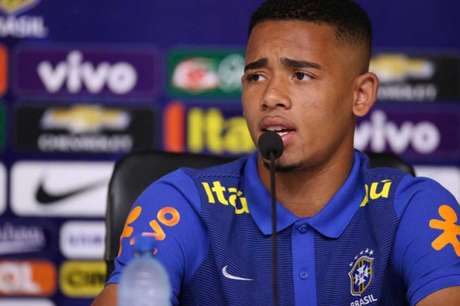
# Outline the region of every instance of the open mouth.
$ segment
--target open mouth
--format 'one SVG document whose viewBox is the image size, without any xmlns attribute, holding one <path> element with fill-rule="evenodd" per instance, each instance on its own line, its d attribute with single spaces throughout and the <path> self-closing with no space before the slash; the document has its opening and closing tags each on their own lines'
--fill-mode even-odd
<svg viewBox="0 0 460 306">
<path fill-rule="evenodd" d="M 267 132 L 265 131 L 270 131 L 275 132 L 281 137 L 285 136 L 289 133 L 295 130 L 283 127 L 274 126 L 272 127 L 263 128 L 262 131 Z"/>
<path fill-rule="evenodd" d="M 262 119 L 259 124 L 259 131 L 264 132 L 271 131 L 277 133 L 282 139 L 284 146 L 289 145 L 293 140 L 296 133 L 296 125 L 291 121 L 285 118 L 278 116 L 273 115 L 271 116 L 267 116 Z"/>
</svg>

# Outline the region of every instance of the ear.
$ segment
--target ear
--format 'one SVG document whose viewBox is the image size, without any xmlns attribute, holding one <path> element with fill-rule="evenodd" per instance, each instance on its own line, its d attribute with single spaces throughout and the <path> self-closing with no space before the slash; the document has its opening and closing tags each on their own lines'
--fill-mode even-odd
<svg viewBox="0 0 460 306">
<path fill-rule="evenodd" d="M 360 75 L 355 79 L 354 84 L 354 90 L 353 111 L 354 115 L 358 117 L 362 117 L 367 114 L 374 104 L 377 98 L 377 94 L 379 85 L 379 81 L 377 77 L 374 73 L 370 72 L 365 73 Z"/>
</svg>

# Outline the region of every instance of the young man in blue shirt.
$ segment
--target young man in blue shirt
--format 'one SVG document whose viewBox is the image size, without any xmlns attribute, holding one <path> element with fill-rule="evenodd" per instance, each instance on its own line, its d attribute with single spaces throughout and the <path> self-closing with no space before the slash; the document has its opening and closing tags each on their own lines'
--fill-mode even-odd
<svg viewBox="0 0 460 306">
<path fill-rule="evenodd" d="M 254 143 L 264 131 L 275 131 L 281 136 L 285 150 L 276 163 L 277 188 L 280 306 L 317 305 L 460 305 L 460 211 L 458 203 L 445 189 L 432 180 L 413 177 L 390 168 L 369 168 L 366 156 L 353 150 L 355 118 L 366 115 L 376 100 L 378 80 L 368 69 L 371 50 L 371 26 L 367 14 L 351 0 L 268 0 L 252 15 L 243 82 L 243 110 Z M 132 237 L 140 234 L 158 240 L 156 257 L 166 266 L 173 288 L 172 305 L 271 306 L 271 211 L 268 191 L 269 173 L 260 156 L 255 153 L 232 163 L 204 170 L 181 169 L 164 177 L 147 188 L 134 204 L 122 234 L 120 253 L 108 284 L 93 305 L 115 305 L 117 285 L 123 266 L 133 257 Z"/>
</svg>

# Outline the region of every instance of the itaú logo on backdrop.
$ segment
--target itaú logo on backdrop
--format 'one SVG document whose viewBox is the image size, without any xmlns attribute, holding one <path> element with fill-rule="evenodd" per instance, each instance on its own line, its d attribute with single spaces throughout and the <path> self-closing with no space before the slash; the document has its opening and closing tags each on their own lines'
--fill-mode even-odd
<svg viewBox="0 0 460 306">
<path fill-rule="evenodd" d="M 0 96 L 3 96 L 7 89 L 8 79 L 8 55 L 7 50 L 4 46 L 0 44 Z"/>
<path fill-rule="evenodd" d="M 196 153 L 208 152 L 212 154 L 242 154 L 251 152 L 255 149 L 248 130 L 245 119 L 241 116 L 224 116 L 224 111 L 214 107 L 208 108 L 195 106 L 187 109 L 183 104 L 174 102 L 166 108 L 164 116 L 164 137 L 165 149 L 170 151 L 181 152 L 186 151 Z"/>
<path fill-rule="evenodd" d="M 380 110 L 376 110 L 371 115 L 369 119 L 358 125 L 355 131 L 355 148 L 362 150 L 368 148 L 375 152 L 382 152 L 388 149 L 398 154 L 403 153 L 411 147 L 418 153 L 423 154 L 429 154 L 433 152 L 439 147 L 441 140 L 441 134 L 437 126 L 431 122 L 423 121 L 416 123 L 409 121 L 402 122 L 399 126 L 388 119 L 386 114 Z"/>
</svg>

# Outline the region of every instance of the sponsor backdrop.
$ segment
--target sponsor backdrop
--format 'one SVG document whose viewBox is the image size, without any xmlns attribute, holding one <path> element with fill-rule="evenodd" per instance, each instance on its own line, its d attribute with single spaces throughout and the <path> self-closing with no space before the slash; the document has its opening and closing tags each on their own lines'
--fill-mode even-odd
<svg viewBox="0 0 460 306">
<path fill-rule="evenodd" d="M 129 152 L 148 149 L 238 156 L 254 150 L 241 112 L 240 99 L 241 90 L 240 79 L 244 64 L 244 52 L 249 14 L 261 1 L 172 0 L 168 1 L 114 1 L 0 0 L 0 306 L 86 306 L 103 287 L 106 272 L 103 258 L 105 230 L 103 221 L 108 181 L 116 159 Z M 460 200 L 460 39 L 458 35 L 460 2 L 431 0 L 381 1 L 359 0 L 374 20 L 375 47 L 371 68 L 381 79 L 379 105 L 367 116 L 359 120 L 355 136 L 357 149 L 379 152 L 394 152 L 416 166 L 417 174 L 436 178 Z"/>
</svg>

